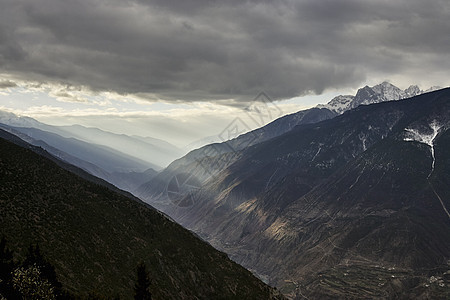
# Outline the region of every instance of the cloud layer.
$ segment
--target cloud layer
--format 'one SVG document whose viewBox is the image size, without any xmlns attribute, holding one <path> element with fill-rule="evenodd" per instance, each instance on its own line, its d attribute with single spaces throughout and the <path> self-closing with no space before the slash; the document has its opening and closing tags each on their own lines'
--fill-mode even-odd
<svg viewBox="0 0 450 300">
<path fill-rule="evenodd" d="M 320 93 L 327 89 L 355 87 L 368 80 L 394 79 L 398 84 L 448 85 L 448 71 L 450 67 L 450 2 L 443 0 L 358 1 L 354 0 L 256 1 L 157 0 L 153 1 L 85 0 L 1 0 L 0 21 L 0 73 L 17 80 L 60 84 L 86 88 L 100 92 L 108 91 L 151 99 L 193 101 L 217 99 L 249 100 L 263 90 L 278 99 L 313 93 Z M 15 82 L 2 80 L 1 85 L 13 86 Z"/>
</svg>

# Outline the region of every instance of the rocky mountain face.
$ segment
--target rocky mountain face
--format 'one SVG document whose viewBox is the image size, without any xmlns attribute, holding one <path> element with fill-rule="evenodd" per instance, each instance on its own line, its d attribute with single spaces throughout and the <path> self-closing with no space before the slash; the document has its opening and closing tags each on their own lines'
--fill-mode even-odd
<svg viewBox="0 0 450 300">
<path fill-rule="evenodd" d="M 293 297 L 393 297 L 398 294 L 407 297 L 448 297 L 448 277 L 450 245 L 450 217 L 448 213 L 450 194 L 450 150 L 450 89 L 444 89 L 404 100 L 361 106 L 337 117 L 316 123 L 300 125 L 282 135 L 233 153 L 202 158 L 182 169 L 200 182 L 184 192 L 182 201 L 173 201 L 164 182 L 170 175 L 170 170 L 165 170 L 159 188 L 155 180 L 143 186 L 141 196 L 208 241 L 214 246 L 228 253 L 230 257 Z M 373 89 L 362 88 L 352 101 L 366 97 L 362 104 L 380 100 Z M 388 94 L 400 96 L 393 89 Z"/>
<path fill-rule="evenodd" d="M 332 118 L 358 106 L 406 98 L 425 93 L 416 86 L 412 86 L 403 91 L 388 82 L 384 82 L 373 87 L 365 87 L 358 90 L 356 96 L 347 95 L 334 97 L 327 105 L 319 105 L 315 108 L 305 110 L 292 114 L 284 116 L 262 127 L 239 136 L 236 138 L 220 143 L 213 143 L 192 151 L 181 158 L 176 160 L 152 179 L 132 192 L 146 199 L 151 199 L 152 203 L 161 201 L 157 200 L 165 197 L 166 188 L 172 178 L 178 174 L 185 173 L 192 174 L 201 181 L 206 181 L 211 176 L 230 165 L 239 159 L 241 151 L 249 147 L 276 137 L 292 130 L 296 125 L 311 124 Z M 438 87 L 433 87 L 426 91 L 438 90 Z"/>
<path fill-rule="evenodd" d="M 392 84 L 387 82 L 382 83 L 372 87 L 366 86 L 358 90 L 355 96 L 349 95 L 343 95 L 333 98 L 330 102 L 325 105 L 318 105 L 319 108 L 326 108 L 339 114 L 362 105 L 377 103 L 408 98 L 419 95 L 425 92 L 430 92 L 439 89 L 439 87 L 433 87 L 427 90 L 423 91 L 416 85 L 411 85 L 408 89 L 402 90 Z"/>
<path fill-rule="evenodd" d="M 57 278 L 70 293 L 80 299 L 90 299 L 96 294 L 107 300 L 118 296 L 122 299 L 132 299 L 136 267 L 140 261 L 147 265 L 151 275 L 150 290 L 154 299 L 282 299 L 278 293 L 257 279 L 252 274 L 194 235 L 138 199 L 116 189 L 86 173 L 53 157 L 41 148 L 31 145 L 0 129 L 0 235 L 8 240 L 9 246 L 23 259 L 27 246 L 37 243 L 51 264 L 55 266 Z"/>
</svg>

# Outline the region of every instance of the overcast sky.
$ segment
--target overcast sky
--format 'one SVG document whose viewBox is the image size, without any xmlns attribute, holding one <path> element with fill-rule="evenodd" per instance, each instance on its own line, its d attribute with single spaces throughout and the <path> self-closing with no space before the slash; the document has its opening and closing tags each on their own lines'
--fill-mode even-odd
<svg viewBox="0 0 450 300">
<path fill-rule="evenodd" d="M 449 0 L 359 1 L 354 0 L 254 1 L 158 0 L 152 1 L 122 0 L 0 0 L 0 108 L 59 123 L 107 124 L 113 118 L 129 117 L 122 129 L 136 127 L 152 136 L 169 134 L 164 127 L 178 129 L 177 121 L 186 120 L 182 127 L 191 126 L 188 140 L 215 132 L 261 91 L 265 91 L 287 113 L 312 105 L 311 101 L 324 102 L 327 96 L 352 91 L 366 84 L 372 85 L 388 80 L 403 89 L 415 83 L 424 89 L 433 85 L 448 86 L 450 65 L 450 4 Z M 140 114 L 141 122 L 133 123 L 133 117 Z M 94 116 L 95 123 L 85 121 Z"/>
</svg>

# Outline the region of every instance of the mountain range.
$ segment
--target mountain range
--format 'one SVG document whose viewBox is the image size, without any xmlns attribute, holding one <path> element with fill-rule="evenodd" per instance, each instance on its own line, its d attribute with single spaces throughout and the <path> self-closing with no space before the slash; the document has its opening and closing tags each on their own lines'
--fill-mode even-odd
<svg viewBox="0 0 450 300">
<path fill-rule="evenodd" d="M 69 139 L 78 143 L 86 143 L 84 147 L 94 147 L 101 148 L 105 151 L 113 151 L 122 156 L 139 162 L 139 167 L 132 164 L 121 167 L 119 166 L 110 165 L 109 168 L 117 168 L 113 171 L 123 170 L 121 171 L 132 171 L 144 170 L 149 167 L 158 170 L 164 167 L 177 158 L 184 154 L 183 150 L 169 143 L 159 139 L 148 137 L 132 136 L 108 132 L 97 128 L 84 127 L 79 125 L 63 126 L 54 126 L 45 124 L 28 117 L 17 116 L 12 113 L 0 111 L 0 123 L 8 126 L 36 140 L 41 140 L 54 147 L 65 147 Z M 78 153 L 75 149 L 72 154 L 77 157 Z M 108 167 L 104 168 L 109 172 Z M 55 142 L 54 139 L 60 139 Z"/>
<path fill-rule="evenodd" d="M 78 125 L 66 126 L 54 126 L 45 124 L 31 118 L 18 116 L 12 113 L 0 111 L 0 128 L 7 131 L 36 146 L 41 147 L 50 153 L 66 162 L 74 165 L 127 191 L 132 191 L 149 180 L 164 166 L 176 158 L 181 157 L 184 151 L 164 141 L 149 137 L 131 136 L 104 131 L 97 128 L 90 128 Z"/>
<path fill-rule="evenodd" d="M 360 105 L 364 105 L 408 98 L 413 97 L 428 92 L 434 91 L 441 88 L 437 86 L 434 86 L 424 91 L 420 89 L 417 85 L 412 85 L 406 89 L 403 90 L 386 81 L 372 87 L 366 86 L 358 90 L 355 96 L 349 95 L 341 95 L 334 98 L 325 105 L 318 105 L 319 108 L 326 108 L 339 114 L 341 114 Z"/>
<path fill-rule="evenodd" d="M 344 113 L 323 108 L 317 108 L 284 117 L 286 121 L 313 112 L 329 112 L 329 116 L 317 121 L 303 122 L 281 134 L 265 139 L 263 133 L 270 132 L 282 121 L 277 120 L 260 129 L 260 142 L 243 147 L 228 147 L 246 139 L 245 134 L 227 143 L 208 145 L 220 150 L 213 153 L 199 149 L 174 162 L 138 190 L 138 195 L 211 243 L 215 247 L 228 253 L 231 258 L 254 272 L 260 277 L 292 297 L 330 298 L 335 297 L 394 297 L 399 294 L 408 297 L 448 297 L 450 240 L 449 207 L 449 165 L 450 89 L 443 89 L 402 100 L 385 102 L 385 97 L 375 96 L 373 91 L 385 91 L 390 95 L 396 95 L 386 82 L 377 87 L 360 89 Z M 169 192 L 174 189 L 169 184 L 177 174 L 187 174 L 201 183 L 186 191 L 183 199 L 174 201 Z M 437 284 L 432 278 L 445 278 Z M 358 102 L 362 104 L 353 109 L 349 108 Z"/>
<path fill-rule="evenodd" d="M 355 96 L 347 95 L 338 96 L 329 101 L 327 105 L 321 105 L 281 117 L 262 127 L 241 135 L 233 139 L 220 143 L 213 143 L 192 151 L 175 161 L 148 182 L 144 184 L 137 190 L 131 191 L 136 194 L 153 202 L 157 199 L 164 197 L 166 188 L 170 180 L 179 173 L 186 173 L 195 175 L 201 181 L 206 181 L 213 175 L 235 162 L 240 156 L 240 151 L 254 145 L 276 137 L 288 132 L 298 125 L 307 124 L 311 124 L 336 117 L 344 112 L 362 105 L 402 99 L 409 96 L 413 96 L 438 89 L 440 87 L 433 87 L 425 91 L 421 90 L 416 86 L 411 86 L 404 91 L 388 82 L 384 82 L 375 86 L 371 87 L 366 86 L 358 90 Z"/>
<path fill-rule="evenodd" d="M 364 86 L 354 95 L 337 96 L 326 104 L 281 117 L 262 127 L 221 143 L 213 143 L 192 151 L 171 163 L 161 171 L 142 155 L 127 151 L 127 142 L 144 152 L 148 143 L 171 148 L 163 142 L 141 137 L 118 135 L 80 126 L 50 128 L 32 119 L 11 116 L 0 118 L 3 128 L 32 144 L 43 148 L 55 156 L 136 195 L 161 211 L 251 271 L 266 283 L 275 286 L 291 299 L 375 298 L 449 298 L 450 274 L 450 213 L 449 166 L 450 89 L 433 88 L 424 91 L 415 86 L 402 90 L 387 82 L 372 87 Z"/>
</svg>

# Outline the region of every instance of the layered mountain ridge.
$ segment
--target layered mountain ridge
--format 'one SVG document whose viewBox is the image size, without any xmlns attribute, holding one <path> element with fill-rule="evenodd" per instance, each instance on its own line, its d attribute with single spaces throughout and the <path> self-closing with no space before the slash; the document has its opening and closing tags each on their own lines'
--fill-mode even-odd
<svg viewBox="0 0 450 300">
<path fill-rule="evenodd" d="M 66 126 L 54 126 L 45 124 L 31 118 L 19 116 L 8 112 L 0 111 L 0 127 L 33 145 L 41 147 L 53 155 L 66 162 L 79 167 L 93 175 L 103 179 L 115 185 L 120 188 L 131 192 L 135 190 L 142 184 L 151 179 L 161 167 L 183 154 L 182 150 L 164 141 L 148 137 L 130 136 L 108 132 L 95 128 L 90 128 L 78 125 Z"/>
<path fill-rule="evenodd" d="M 204 146 L 189 153 L 181 158 L 176 160 L 156 176 L 133 192 L 142 197 L 147 198 L 158 199 L 165 196 L 167 186 L 172 178 L 180 173 L 185 173 L 192 174 L 201 181 L 205 181 L 223 169 L 227 167 L 239 159 L 242 150 L 276 137 L 290 131 L 297 125 L 312 124 L 325 120 L 330 119 L 360 105 L 383 102 L 391 100 L 398 100 L 412 95 L 425 93 L 416 86 L 411 86 L 404 91 L 386 81 L 373 87 L 364 87 L 358 90 L 356 96 L 338 96 L 334 98 L 326 105 L 319 105 L 316 107 L 281 117 L 262 127 L 239 136 L 231 140 L 220 143 L 216 143 Z M 438 87 L 432 87 L 426 91 L 438 90 Z"/>
<path fill-rule="evenodd" d="M 90 145 L 93 147 L 106 147 L 107 151 L 113 150 L 117 152 L 122 156 L 127 156 L 139 162 L 140 168 L 144 170 L 149 167 L 158 170 L 164 167 L 177 158 L 184 154 L 183 150 L 179 149 L 175 146 L 165 141 L 150 137 L 130 136 L 123 134 L 117 134 L 95 128 L 85 127 L 80 125 L 62 126 L 54 126 L 45 124 L 28 117 L 18 116 L 12 113 L 0 111 L 0 123 L 6 125 L 35 139 L 41 140 L 54 147 L 58 148 L 58 144 L 64 145 L 63 139 L 70 139 Z M 129 166 L 127 171 L 138 171 L 136 166 Z M 56 143 L 52 143 L 57 136 L 61 140 Z M 68 153 L 76 156 L 76 153 Z"/>
<path fill-rule="evenodd" d="M 353 289 L 355 297 L 392 297 L 398 293 L 414 297 L 432 295 L 442 297 L 447 289 L 435 285 L 427 289 L 429 276 L 441 276 L 448 271 L 450 225 L 447 213 L 450 186 L 447 162 L 450 154 L 447 149 L 450 108 L 450 89 L 444 89 L 407 99 L 360 106 L 337 117 L 315 123 L 302 124 L 283 134 L 239 151 L 205 157 L 181 167 L 173 164 L 140 189 L 142 197 L 231 256 L 235 260 L 294 297 L 299 297 L 303 294 L 315 297 L 345 296 L 346 291 Z M 175 171 L 189 173 L 203 181 L 202 186 L 186 195 L 192 205 L 180 207 L 169 198 L 163 182 Z M 417 138 L 411 142 L 411 131 L 423 137 L 433 135 L 433 147 Z M 379 281 L 364 282 L 361 277 L 379 276 Z M 363 88 L 359 95 L 373 95 Z M 366 101 L 381 100 L 378 96 Z M 433 124 L 440 124 L 436 131 Z"/>
</svg>

